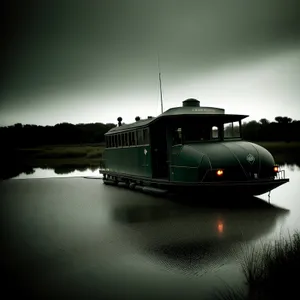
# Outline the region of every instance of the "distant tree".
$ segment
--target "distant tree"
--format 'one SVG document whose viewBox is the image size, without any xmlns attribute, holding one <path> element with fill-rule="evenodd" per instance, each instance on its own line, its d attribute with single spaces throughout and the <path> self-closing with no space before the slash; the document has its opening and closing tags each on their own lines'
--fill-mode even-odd
<svg viewBox="0 0 300 300">
<path fill-rule="evenodd" d="M 282 120 L 284 124 L 288 124 L 292 122 L 292 118 L 287 117 L 283 117 L 283 120 Z"/>
<path fill-rule="evenodd" d="M 117 126 L 117 125 L 113 123 L 108 123 L 104 125 L 111 128 L 113 128 Z"/>
<path fill-rule="evenodd" d="M 14 127 L 17 129 L 22 129 L 23 127 L 24 126 L 20 123 L 16 123 L 15 125 L 14 123 Z"/>
<path fill-rule="evenodd" d="M 18 123 L 10 126 L 0 127 L 0 137 L 1 145 L 5 145 L 5 149 L 9 149 L 4 153 L 12 153 L 11 150 L 20 147 L 32 147 L 45 145 L 66 144 L 76 144 L 99 143 L 104 142 L 104 136 L 107 131 L 118 125 L 111 123 L 106 124 L 102 123 L 75 124 L 64 122 L 53 126 L 41 126 L 30 124 L 24 124 Z M 269 122 L 267 119 L 263 118 L 258 122 L 254 120 L 247 123 L 243 123 L 243 135 L 246 140 L 253 141 L 300 141 L 300 121 L 292 119 L 288 117 L 277 116 L 274 122 Z M 225 127 L 225 134 L 232 132 L 232 127 Z M 236 129 L 234 126 L 233 131 Z M 5 158 L 7 155 L 3 155 Z"/>
<path fill-rule="evenodd" d="M 292 122 L 292 119 L 288 117 L 277 116 L 276 118 L 275 116 L 275 119 L 278 123 L 283 124 L 287 124 Z"/>
<path fill-rule="evenodd" d="M 281 124 L 282 123 L 283 117 L 279 116 L 277 116 L 276 118 L 275 116 L 275 121 Z"/>
<path fill-rule="evenodd" d="M 256 121 L 251 121 L 247 123 L 244 123 L 243 126 L 243 130 L 244 138 L 247 140 L 251 140 L 255 141 L 259 140 L 259 135 L 260 127 L 261 125 Z"/>
<path fill-rule="evenodd" d="M 262 118 L 262 120 L 261 118 L 259 122 L 264 126 L 266 126 L 270 124 L 270 121 L 265 118 Z"/>
</svg>

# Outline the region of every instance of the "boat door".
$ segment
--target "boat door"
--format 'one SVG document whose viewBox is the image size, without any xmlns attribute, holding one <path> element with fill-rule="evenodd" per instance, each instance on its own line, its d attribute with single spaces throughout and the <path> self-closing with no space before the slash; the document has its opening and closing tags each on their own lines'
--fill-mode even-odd
<svg viewBox="0 0 300 300">
<path fill-rule="evenodd" d="M 151 128 L 151 138 L 152 158 L 152 162 L 153 178 L 157 178 L 162 179 L 169 180 L 169 155 L 167 139 L 167 131 L 165 126 L 163 127 L 159 126 L 161 127 L 155 127 Z"/>
</svg>

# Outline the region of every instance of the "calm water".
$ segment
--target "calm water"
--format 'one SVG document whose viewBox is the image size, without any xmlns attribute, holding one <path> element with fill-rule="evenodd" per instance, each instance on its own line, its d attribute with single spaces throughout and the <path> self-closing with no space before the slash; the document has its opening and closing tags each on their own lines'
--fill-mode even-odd
<svg viewBox="0 0 300 300">
<path fill-rule="evenodd" d="M 36 169 L 34 173 L 27 175 L 20 174 L 17 178 L 28 178 L 28 180 L 8 180 L 0 182 L 1 206 L 1 238 L 4 246 L 2 250 L 1 261 L 8 272 L 6 279 L 14 284 L 14 289 L 18 288 L 33 298 L 56 298 L 97 299 L 101 296 L 105 299 L 194 299 L 213 299 L 215 290 L 224 288 L 224 282 L 234 286 L 242 286 L 244 279 L 236 259 L 240 254 L 240 241 L 253 245 L 258 241 L 276 238 L 279 233 L 286 234 L 288 230 L 300 229 L 300 210 L 299 193 L 300 169 L 296 166 L 285 166 L 286 175 L 291 181 L 271 192 L 271 205 L 267 204 L 268 196 L 264 195 L 260 197 L 263 201 L 254 198 L 249 201 L 242 199 L 234 203 L 226 199 L 218 204 L 213 204 L 200 197 L 192 197 L 198 204 L 188 202 L 189 196 L 179 201 L 154 197 L 119 188 L 103 185 L 101 180 L 91 180 L 100 176 L 98 170 L 63 174 L 57 174 L 53 171 Z"/>
<path fill-rule="evenodd" d="M 102 176 L 99 172 L 99 168 L 95 169 L 91 169 L 87 168 L 86 170 L 73 170 L 63 169 L 58 172 L 57 170 L 51 169 L 34 168 L 30 174 L 22 173 L 21 174 L 17 176 L 12 178 L 13 179 L 22 179 L 39 178 L 43 178 L 64 177 L 84 177 L 89 176 L 102 178 Z"/>
</svg>

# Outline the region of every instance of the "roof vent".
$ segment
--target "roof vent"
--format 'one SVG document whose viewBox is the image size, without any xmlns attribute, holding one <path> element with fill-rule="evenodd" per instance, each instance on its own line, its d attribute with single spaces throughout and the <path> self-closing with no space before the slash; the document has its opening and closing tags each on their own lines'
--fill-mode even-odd
<svg viewBox="0 0 300 300">
<path fill-rule="evenodd" d="M 140 117 L 138 115 L 135 119 L 135 121 L 140 121 Z"/>
<path fill-rule="evenodd" d="M 199 107 L 200 105 L 200 101 L 196 99 L 192 98 L 190 98 L 185 100 L 181 103 L 183 103 L 183 107 Z"/>
<path fill-rule="evenodd" d="M 122 117 L 118 117 L 117 119 L 118 123 L 119 128 L 122 124 L 121 125 L 122 119 Z"/>
</svg>

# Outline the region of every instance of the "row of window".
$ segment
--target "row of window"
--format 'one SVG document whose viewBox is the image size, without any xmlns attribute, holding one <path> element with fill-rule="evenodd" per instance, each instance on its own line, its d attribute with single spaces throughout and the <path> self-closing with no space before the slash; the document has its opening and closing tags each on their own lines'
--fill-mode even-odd
<svg viewBox="0 0 300 300">
<path fill-rule="evenodd" d="M 190 127 L 186 126 L 183 130 L 184 136 L 184 141 L 188 142 L 218 140 L 221 138 L 221 132 L 222 128 L 217 126 L 198 126 L 197 125 Z M 241 137 L 240 127 L 238 122 L 234 122 L 224 128 L 224 133 L 223 138 L 225 139 L 236 138 Z M 182 134 L 182 128 L 176 128 L 173 133 L 173 145 L 182 144 L 183 137 Z"/>
<path fill-rule="evenodd" d="M 118 133 L 110 135 L 105 137 L 106 143 L 106 147 L 109 148 L 115 148 L 126 147 L 142 145 L 148 145 L 149 143 L 149 128 L 145 128 L 145 129 L 134 130 L 122 133 Z"/>
<path fill-rule="evenodd" d="M 122 133 L 118 133 L 106 136 L 106 148 L 115 148 L 136 146 L 143 145 L 149 145 L 149 127 L 144 129 L 134 130 Z M 207 141 L 221 138 L 220 137 L 220 128 L 216 126 L 197 127 L 194 126 L 190 128 L 186 128 L 184 133 L 185 137 L 185 141 L 198 141 L 205 140 Z M 224 131 L 224 139 L 228 138 L 241 137 L 240 126 L 239 122 L 234 122 L 229 125 L 225 126 Z M 174 145 L 182 143 L 182 128 L 178 128 L 173 131 L 172 136 L 173 140 L 172 144 Z"/>
</svg>

